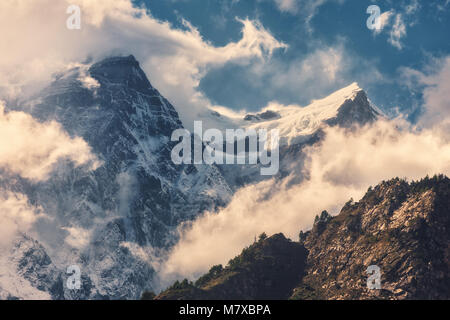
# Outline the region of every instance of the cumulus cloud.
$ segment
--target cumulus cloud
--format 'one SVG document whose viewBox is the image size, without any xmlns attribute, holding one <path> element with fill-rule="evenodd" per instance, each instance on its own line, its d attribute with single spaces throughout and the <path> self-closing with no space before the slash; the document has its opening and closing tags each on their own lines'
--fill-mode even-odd
<svg viewBox="0 0 450 320">
<path fill-rule="evenodd" d="M 90 230 L 78 227 L 63 227 L 62 229 L 68 232 L 68 234 L 66 238 L 65 237 L 65 242 L 69 245 L 74 248 L 80 249 L 83 248 L 90 243 L 90 241 L 92 234 L 92 230 Z"/>
<path fill-rule="evenodd" d="M 0 104 L 0 168 L 14 174 L 18 174 L 22 177 L 35 180 L 45 180 L 59 159 L 67 159 L 72 161 L 78 166 L 88 164 L 91 168 L 95 168 L 99 164 L 87 143 L 81 138 L 70 138 L 67 133 L 63 131 L 60 125 L 56 122 L 40 123 L 35 120 L 29 115 L 22 112 L 5 112 L 4 106 Z"/>
<path fill-rule="evenodd" d="M 25 195 L 17 194 L 1 190 L 0 191 L 0 249 L 8 245 L 10 242 L 18 232 L 28 232 L 31 228 L 38 218 L 43 218 L 45 216 L 41 208 L 37 208 L 33 207 L 29 204 L 28 199 Z"/>
<path fill-rule="evenodd" d="M 183 276 L 194 277 L 205 271 L 214 264 L 225 263 L 253 241 L 254 237 L 262 232 L 273 233 L 283 232 L 291 238 L 296 239 L 300 230 L 309 229 L 315 215 L 326 209 L 335 215 L 349 198 L 359 199 L 370 185 L 375 185 L 383 180 L 398 176 L 418 179 L 428 174 L 443 173 L 450 174 L 450 143 L 430 130 L 419 131 L 400 120 L 393 121 L 380 120 L 375 125 L 352 132 L 337 128 L 328 128 L 323 142 L 307 149 L 307 159 L 304 169 L 304 175 L 308 178 L 298 185 L 289 188 L 286 180 L 279 186 L 271 180 L 247 187 L 238 191 L 229 205 L 218 214 L 208 213 L 202 216 L 182 232 L 182 239 L 173 250 L 161 274 L 178 274 Z M 263 197 L 270 192 L 269 199 Z"/>
<path fill-rule="evenodd" d="M 239 20 L 242 24 L 242 36 L 240 40 L 221 47 L 217 47 L 204 40 L 196 28 L 184 20 L 184 30 L 172 27 L 169 23 L 156 20 L 143 8 L 133 7 L 131 0 L 91 0 L 59 1 L 47 0 L 25 1 L 5 0 L 0 3 L 0 29 L 5 30 L 3 40 L 0 44 L 1 55 L 0 62 L 0 95 L 13 97 L 49 80 L 52 73 L 64 68 L 68 63 L 83 61 L 89 56 L 96 60 L 112 54 L 134 54 L 154 85 L 177 106 L 182 119 L 188 125 L 200 111 L 209 106 L 209 100 L 196 90 L 201 78 L 209 68 L 218 67 L 229 62 L 248 64 L 254 59 L 266 59 L 277 49 L 286 48 L 285 44 L 277 40 L 257 21 L 247 19 Z M 66 10 L 69 5 L 79 5 L 81 9 L 81 30 L 66 29 Z M 86 85 L 96 85 L 89 81 Z"/>
<path fill-rule="evenodd" d="M 376 36 L 384 31 L 388 34 L 387 42 L 399 50 L 402 50 L 404 46 L 402 39 L 407 36 L 407 29 L 417 24 L 419 18 L 418 13 L 421 7 L 421 5 L 418 0 L 408 0 L 400 3 L 400 6 L 398 10 L 392 9 L 382 13 L 380 17 L 380 23 L 379 28 L 374 29 L 373 32 Z"/>
</svg>

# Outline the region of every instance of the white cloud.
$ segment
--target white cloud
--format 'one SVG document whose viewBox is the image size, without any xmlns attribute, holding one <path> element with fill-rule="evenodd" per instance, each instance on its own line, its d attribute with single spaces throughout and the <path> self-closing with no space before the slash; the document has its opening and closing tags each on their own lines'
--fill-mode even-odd
<svg viewBox="0 0 450 320">
<path fill-rule="evenodd" d="M 391 17 L 394 15 L 394 11 L 392 10 L 384 12 L 380 15 L 380 23 L 379 28 L 376 28 L 373 30 L 375 34 L 379 34 L 380 33 L 389 25 Z"/>
<path fill-rule="evenodd" d="M 413 0 L 406 6 L 405 12 L 408 16 L 409 15 L 416 13 L 420 8 L 419 0 Z"/>
<path fill-rule="evenodd" d="M 296 78 L 301 82 L 314 81 L 321 84 L 334 83 L 338 74 L 345 68 L 344 63 L 344 50 L 341 46 L 335 48 L 331 47 L 323 49 L 319 49 L 304 58 L 306 59 L 299 60 L 289 66 L 288 73 L 278 74 L 274 79 L 276 87 L 280 87 L 286 85 Z"/>
<path fill-rule="evenodd" d="M 73 248 L 81 249 L 83 248 L 90 243 L 91 238 L 92 234 L 92 230 L 88 230 L 80 227 L 64 227 L 60 228 L 68 232 L 68 234 L 66 238 L 65 237 L 65 242 Z"/>
<path fill-rule="evenodd" d="M 95 156 L 91 153 L 91 149 L 83 139 L 79 138 L 71 138 L 62 130 L 60 125 L 56 122 L 40 123 L 35 120 L 29 115 L 22 112 L 4 112 L 4 106 L 0 104 L 0 169 L 19 175 L 25 178 L 36 180 L 45 180 L 59 159 L 68 159 L 74 162 L 77 166 L 86 165 L 90 165 L 91 168 L 95 168 L 99 164 Z"/>
<path fill-rule="evenodd" d="M 10 96 L 18 95 L 22 90 L 32 88 L 49 80 L 52 73 L 64 68 L 68 63 L 84 61 L 88 55 L 97 60 L 110 54 L 134 54 L 154 85 L 177 106 L 182 119 L 188 126 L 199 112 L 210 105 L 209 100 L 196 90 L 201 78 L 211 67 L 219 67 L 229 62 L 248 64 L 254 59 L 264 60 L 271 55 L 274 50 L 287 47 L 283 43 L 275 39 L 258 21 L 248 20 L 239 20 L 242 24 L 242 36 L 240 40 L 221 47 L 217 47 L 204 40 L 197 30 L 185 20 L 185 30 L 173 28 L 169 23 L 156 20 L 143 9 L 133 7 L 130 0 L 79 0 L 71 1 L 37 0 L 28 2 L 11 0 L 0 1 L 0 29 L 5 31 L 0 47 L 0 94 Z M 81 30 L 67 30 L 65 21 L 68 17 L 65 10 L 69 4 L 81 5 Z"/>
<path fill-rule="evenodd" d="M 308 21 L 314 16 L 318 8 L 324 4 L 328 0 L 274 0 L 276 5 L 281 12 L 287 12 L 293 14 L 301 14 L 306 17 Z"/>
<path fill-rule="evenodd" d="M 440 11 L 444 11 L 448 8 L 446 7 L 449 6 L 450 2 L 450 0 L 445 0 L 445 3 L 440 3 L 436 4 L 438 10 Z"/>
<path fill-rule="evenodd" d="M 404 68 L 402 72 L 409 85 L 413 87 L 422 87 L 424 102 L 424 113 L 419 120 L 419 124 L 426 128 L 439 128 L 450 127 L 450 98 L 448 92 L 450 92 L 450 56 L 439 59 L 434 59 L 431 63 L 427 70 L 423 72 L 408 68 Z"/>
<path fill-rule="evenodd" d="M 282 12 L 291 14 L 300 17 L 304 20 L 306 29 L 309 33 L 313 33 L 313 29 L 311 25 L 311 21 L 317 13 L 320 7 L 329 1 L 333 1 L 341 4 L 345 2 L 345 0 L 269 0 L 274 2 L 278 9 Z"/>
<path fill-rule="evenodd" d="M 72 138 L 64 131 L 58 123 L 54 122 L 41 123 L 35 120 L 28 114 L 21 112 L 5 112 L 3 105 L 0 100 L 0 173 L 3 179 L 8 179 L 10 173 L 15 175 L 35 181 L 45 181 L 60 160 L 70 160 L 77 166 L 85 166 L 89 169 L 94 169 L 98 166 L 99 162 L 85 141 L 80 138 Z M 0 245 L 9 243 L 19 232 L 28 233 L 38 218 L 46 217 L 41 208 L 32 206 L 25 195 L 0 189 Z M 67 242 L 74 243 L 81 240 L 79 232 L 77 237 L 76 230 L 70 230 L 70 235 Z"/>
<path fill-rule="evenodd" d="M 425 113 L 422 118 L 422 122 L 425 126 L 430 127 L 443 122 L 446 126 L 450 126 L 450 98 L 449 94 L 450 90 L 450 57 L 445 57 L 440 63 L 440 70 L 436 73 L 428 76 L 422 75 L 421 80 L 426 86 L 424 91 L 425 107 Z"/>
<path fill-rule="evenodd" d="M 408 4 L 401 7 L 402 9 L 397 11 L 392 9 L 381 14 L 380 19 L 380 27 L 373 30 L 374 34 L 376 35 L 380 34 L 383 30 L 388 30 L 388 42 L 393 46 L 400 50 L 403 49 L 403 45 L 402 40 L 407 34 L 407 28 L 416 25 L 418 21 L 418 16 L 417 14 L 421 7 L 420 3 L 416 0 L 411 0 Z"/>
<path fill-rule="evenodd" d="M 395 16 L 395 21 L 393 26 L 391 30 L 390 31 L 388 42 L 395 47 L 400 50 L 403 48 L 403 44 L 401 43 L 401 39 L 406 36 L 407 33 L 406 28 L 405 22 L 404 22 L 402 14 L 398 14 L 396 15 Z"/>
<path fill-rule="evenodd" d="M 208 269 L 211 265 L 225 263 L 253 241 L 254 237 L 262 232 L 272 233 L 283 232 L 295 240 L 299 231 L 310 228 L 315 215 L 325 209 L 335 214 L 349 198 L 360 199 L 370 185 L 377 185 L 380 181 L 398 177 L 412 179 L 419 179 L 425 176 L 442 173 L 450 176 L 450 101 L 448 96 L 450 80 L 450 56 L 435 61 L 425 73 L 410 69 L 403 70 L 406 79 L 415 81 L 411 85 L 419 85 L 423 87 L 425 111 L 416 128 L 400 118 L 392 120 L 379 120 L 374 125 L 350 132 L 339 128 L 328 128 L 324 139 L 321 143 L 306 149 L 307 158 L 303 171 L 307 179 L 301 183 L 289 188 L 287 179 L 281 184 L 268 181 L 240 189 L 234 196 L 230 204 L 218 214 L 208 212 L 186 228 L 181 228 L 182 238 L 161 268 L 163 278 L 172 279 L 174 275 L 194 278 Z M 268 193 L 271 197 L 265 198 Z"/>
</svg>

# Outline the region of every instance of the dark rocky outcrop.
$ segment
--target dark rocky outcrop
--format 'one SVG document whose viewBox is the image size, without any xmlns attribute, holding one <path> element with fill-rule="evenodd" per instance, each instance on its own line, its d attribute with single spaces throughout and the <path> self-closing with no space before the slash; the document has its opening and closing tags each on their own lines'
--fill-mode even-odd
<svg viewBox="0 0 450 320">
<path fill-rule="evenodd" d="M 305 264 L 307 251 L 301 244 L 288 240 L 280 233 L 268 238 L 261 237 L 259 241 L 247 248 L 238 256 L 230 261 L 228 266 L 223 269 L 221 265 L 212 267 L 210 271 L 192 284 L 186 280 L 180 283 L 176 283 L 170 288 L 156 297 L 156 299 L 166 300 L 185 299 L 287 299 L 295 284 L 301 279 Z"/>
<path fill-rule="evenodd" d="M 398 178 L 383 182 L 374 188 L 370 188 L 364 197 L 358 202 L 349 201 L 342 209 L 339 215 L 331 218 L 326 211 L 317 217 L 312 230 L 300 234 L 300 243 L 291 242 L 279 234 L 267 239 L 263 239 L 246 249 L 225 268 L 215 267 L 195 283 L 178 283 L 159 295 L 156 299 L 254 299 L 261 298 L 284 299 L 376 299 L 450 299 L 450 179 L 442 175 L 410 183 Z M 381 290 L 369 290 L 367 286 L 367 267 L 377 265 L 381 271 Z M 265 285 L 268 283 L 284 283 L 276 288 Z"/>
</svg>

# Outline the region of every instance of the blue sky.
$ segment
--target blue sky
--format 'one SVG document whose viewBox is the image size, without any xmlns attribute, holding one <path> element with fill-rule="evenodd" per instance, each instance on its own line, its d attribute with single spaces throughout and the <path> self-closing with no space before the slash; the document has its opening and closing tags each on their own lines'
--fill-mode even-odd
<svg viewBox="0 0 450 320">
<path fill-rule="evenodd" d="M 276 50 L 269 62 L 246 64 L 231 62 L 217 68 L 212 68 L 200 81 L 199 90 L 214 103 L 236 109 L 258 110 L 274 100 L 284 104 L 296 104 L 305 105 L 312 99 L 319 98 L 356 80 L 368 93 L 373 102 L 389 114 L 395 114 L 396 110 L 406 113 L 413 122 L 420 112 L 422 101 L 420 86 L 412 86 L 405 74 L 405 70 L 411 69 L 426 73 L 432 69 L 435 60 L 450 54 L 450 44 L 448 33 L 450 29 L 450 0 L 415 1 L 411 0 L 390 1 L 348 0 L 180 0 L 160 1 L 144 0 L 133 2 L 137 5 L 144 4 L 156 19 L 170 22 L 174 28 L 186 29 L 183 20 L 190 22 L 200 33 L 204 40 L 217 47 L 241 39 L 242 24 L 236 18 L 256 20 L 278 40 L 288 45 L 288 49 Z M 388 18 L 387 23 L 377 34 L 367 28 L 366 23 L 369 16 L 366 12 L 367 7 L 375 3 Z M 331 68 L 335 76 L 327 78 L 324 68 Z M 305 76 L 305 69 L 308 65 L 311 73 Z"/>
</svg>

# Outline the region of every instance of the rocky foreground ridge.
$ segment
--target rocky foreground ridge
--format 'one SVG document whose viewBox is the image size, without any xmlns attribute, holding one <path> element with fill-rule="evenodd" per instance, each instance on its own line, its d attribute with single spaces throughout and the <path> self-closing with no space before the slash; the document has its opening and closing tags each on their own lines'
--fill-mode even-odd
<svg viewBox="0 0 450 320">
<path fill-rule="evenodd" d="M 244 250 L 225 267 L 215 266 L 206 274 L 193 283 L 186 280 L 176 283 L 154 299 L 347 299 L 450 299 L 450 179 L 441 175 L 410 183 L 397 178 L 383 182 L 368 191 L 359 202 L 349 201 L 337 216 L 331 217 L 326 211 L 317 217 L 312 230 L 300 233 L 299 242 L 293 242 L 279 233 L 268 238 L 263 234 L 259 240 Z M 368 290 L 366 268 L 371 265 L 378 265 L 381 271 L 381 290 Z M 144 293 L 143 298 L 153 298 L 152 293 Z"/>
</svg>

